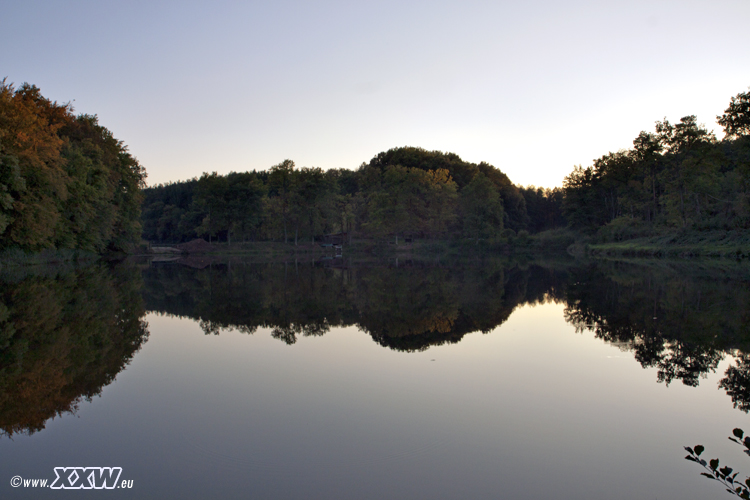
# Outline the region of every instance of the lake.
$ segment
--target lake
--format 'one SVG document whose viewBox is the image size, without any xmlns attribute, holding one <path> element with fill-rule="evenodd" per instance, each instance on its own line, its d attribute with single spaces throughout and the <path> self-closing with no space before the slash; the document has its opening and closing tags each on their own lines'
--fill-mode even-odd
<svg viewBox="0 0 750 500">
<path fill-rule="evenodd" d="M 696 499 L 731 497 L 720 484 L 701 476 L 702 466 L 685 460 L 685 446 L 705 445 L 704 458 L 718 458 L 745 479 L 750 472 L 750 457 L 727 438 L 734 428 L 750 428 L 750 266 L 726 260 L 682 262 L 627 262 L 556 260 L 529 262 L 484 258 L 452 260 L 314 260 L 309 257 L 276 262 L 194 259 L 170 262 L 131 262 L 48 268 L 17 268 L 0 272 L 0 490 L 3 498 L 230 498 L 331 499 L 431 498 Z M 115 490 L 91 492 L 11 485 L 12 478 L 47 479 L 47 484 L 78 486 L 88 483 L 56 468 L 119 467 Z"/>
</svg>

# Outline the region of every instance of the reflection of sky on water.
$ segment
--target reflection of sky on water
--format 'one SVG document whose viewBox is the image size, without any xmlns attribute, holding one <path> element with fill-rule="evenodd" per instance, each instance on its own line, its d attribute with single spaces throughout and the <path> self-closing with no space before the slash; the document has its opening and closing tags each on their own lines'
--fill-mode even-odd
<svg viewBox="0 0 750 500">
<path fill-rule="evenodd" d="M 18 436 L 0 445 L 0 468 L 10 476 L 51 477 L 53 465 L 122 465 L 124 478 L 134 480 L 136 498 L 547 498 L 713 498 L 718 491 L 682 461 L 682 445 L 701 442 L 739 466 L 744 463 L 738 451 L 724 444 L 726 431 L 744 424 L 748 416 L 736 410 L 717 384 L 728 364 L 726 360 L 696 388 L 655 383 L 655 369 L 644 369 L 634 360 L 611 359 L 624 355 L 617 347 L 594 338 L 591 332 L 578 333 L 564 320 L 562 303 L 519 307 L 503 325 L 488 334 L 467 334 L 458 344 L 434 346 L 423 352 L 406 353 L 385 349 L 355 328 L 335 328 L 322 337 L 302 337 L 291 347 L 271 337 L 269 329 L 260 329 L 252 335 L 226 331 L 217 336 L 204 334 L 195 321 L 151 314 L 147 316 L 151 337 L 126 370 L 90 404 L 84 403 L 77 414 L 48 422 L 46 430 L 30 437 Z M 12 490 L 13 498 L 32 498 L 30 490 Z"/>
</svg>

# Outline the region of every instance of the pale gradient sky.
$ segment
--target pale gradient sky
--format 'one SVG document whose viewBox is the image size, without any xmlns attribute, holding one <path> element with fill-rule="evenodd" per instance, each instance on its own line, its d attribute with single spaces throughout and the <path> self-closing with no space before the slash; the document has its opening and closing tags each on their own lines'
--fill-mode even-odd
<svg viewBox="0 0 750 500">
<path fill-rule="evenodd" d="M 76 112 L 96 114 L 147 168 L 150 184 L 190 178 L 207 171 L 263 170 L 289 157 L 299 166 L 354 168 L 383 150 L 406 145 L 453 152 L 470 162 L 487 161 L 504 171 L 518 185 L 559 186 L 575 164 L 586 165 L 607 152 L 629 147 L 640 130 L 653 130 L 654 121 L 667 117 L 671 122 L 691 113 L 722 137 L 714 118 L 727 107 L 730 97 L 750 87 L 750 0 L 557 1 L 497 2 L 445 1 L 356 2 L 316 1 L 233 2 L 159 1 L 4 1 L 0 5 L 0 76 L 15 84 L 34 83 L 52 100 L 73 102 Z"/>
</svg>

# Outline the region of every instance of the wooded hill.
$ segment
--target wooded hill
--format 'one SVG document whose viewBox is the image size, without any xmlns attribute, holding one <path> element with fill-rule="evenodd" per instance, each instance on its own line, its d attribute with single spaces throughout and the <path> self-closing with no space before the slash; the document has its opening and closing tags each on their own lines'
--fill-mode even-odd
<svg viewBox="0 0 750 500">
<path fill-rule="evenodd" d="M 379 154 L 353 171 L 342 169 L 297 168 L 290 159 L 272 167 L 270 171 L 204 175 L 199 179 L 147 188 L 143 219 L 145 239 L 158 242 L 181 242 L 197 237 L 225 240 L 313 241 L 323 235 L 342 232 L 359 237 L 394 237 L 495 239 L 519 231 L 537 232 L 563 226 L 608 241 L 666 234 L 677 231 L 744 230 L 750 227 L 750 91 L 733 96 L 726 111 L 716 118 L 726 134 L 720 141 L 691 115 L 674 124 L 665 119 L 656 123 L 655 132 L 641 132 L 633 142 L 633 148 L 604 155 L 587 168 L 577 167 L 564 179 L 563 188 L 554 190 L 516 187 L 502 171 L 484 162 L 477 164 L 463 161 L 458 155 L 403 146 Z"/>
<path fill-rule="evenodd" d="M 3 79 L 0 83 L 0 249 L 19 248 L 28 251 L 56 248 L 80 249 L 97 252 L 125 250 L 138 241 L 141 235 L 140 214 L 141 192 L 146 174 L 135 158 L 129 154 L 123 143 L 114 138 L 111 132 L 99 124 L 96 115 L 74 115 L 71 104 L 59 104 L 43 97 L 37 87 L 25 84 L 16 89 Z"/>
<path fill-rule="evenodd" d="M 355 170 L 339 169 L 297 168 L 292 160 L 286 160 L 267 171 L 204 175 L 197 179 L 146 188 L 143 215 L 144 238 L 156 242 L 179 242 L 201 237 L 211 240 L 273 240 L 297 243 L 301 240 L 312 242 L 324 235 L 343 232 L 349 237 L 399 238 L 404 237 L 490 239 L 512 231 L 548 229 L 563 224 L 561 189 L 518 188 L 498 169 L 486 163 L 476 164 L 464 161 L 456 154 L 403 146 L 381 153 Z"/>
</svg>

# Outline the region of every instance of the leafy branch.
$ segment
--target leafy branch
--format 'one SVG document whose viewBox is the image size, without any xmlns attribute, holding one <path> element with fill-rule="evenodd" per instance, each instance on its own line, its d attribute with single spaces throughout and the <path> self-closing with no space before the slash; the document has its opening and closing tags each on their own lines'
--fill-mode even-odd
<svg viewBox="0 0 750 500">
<path fill-rule="evenodd" d="M 697 463 L 702 466 L 705 470 L 701 475 L 721 483 L 727 491 L 743 499 L 750 500 L 750 477 L 745 479 L 744 483 L 735 481 L 739 473 L 734 471 L 731 467 L 726 466 L 719 468 L 720 462 L 718 458 L 711 459 L 708 461 L 699 457 L 705 449 L 703 445 L 697 445 L 693 448 L 689 447 L 684 447 L 689 454 L 684 459 Z M 744 437 L 744 431 L 736 427 L 733 431 L 734 437 L 730 436 L 728 439 L 744 447 L 744 452 L 750 457 L 750 436 Z"/>
</svg>

